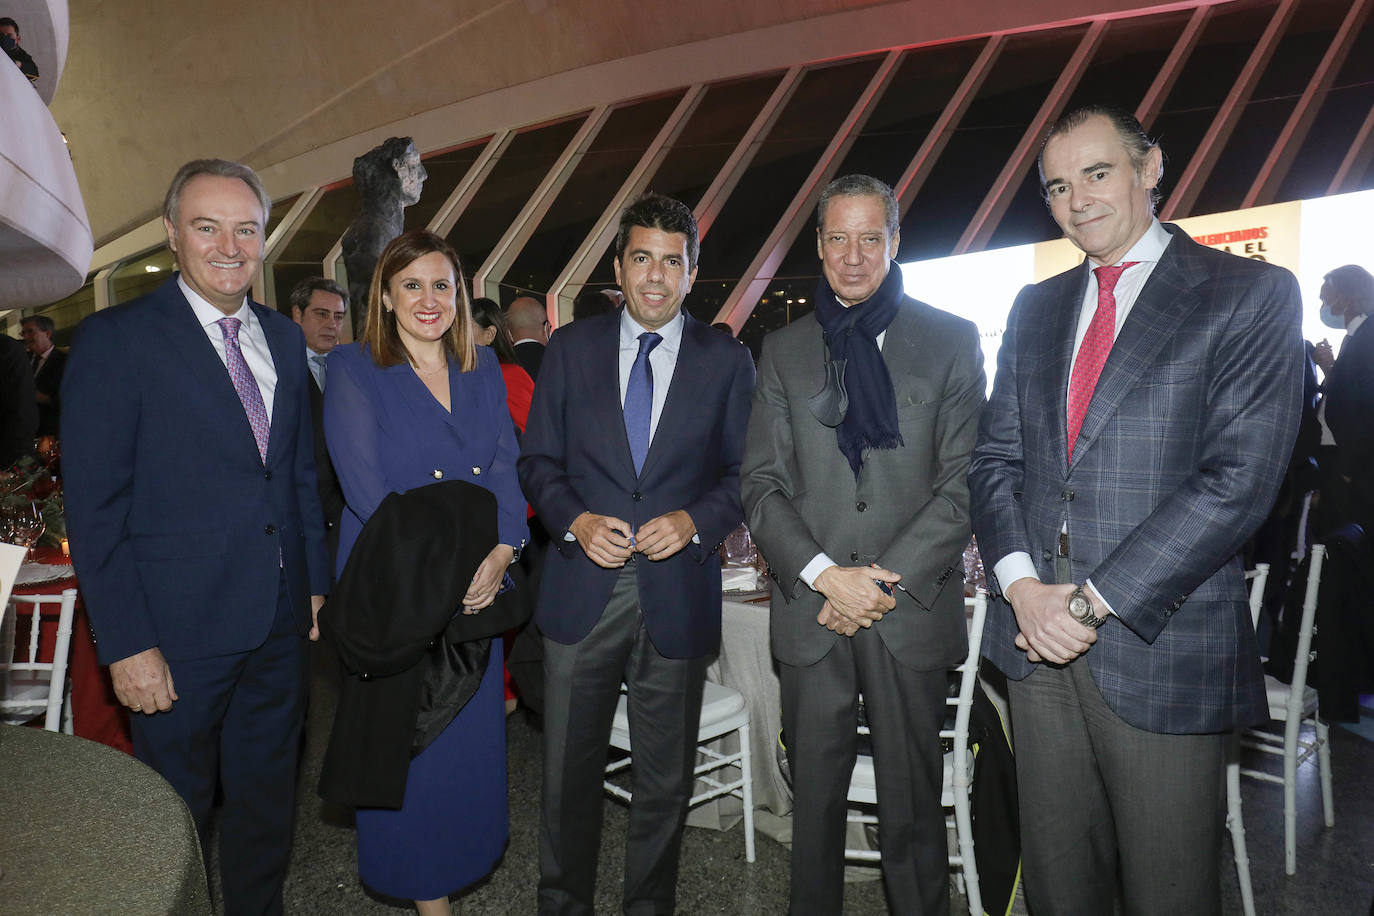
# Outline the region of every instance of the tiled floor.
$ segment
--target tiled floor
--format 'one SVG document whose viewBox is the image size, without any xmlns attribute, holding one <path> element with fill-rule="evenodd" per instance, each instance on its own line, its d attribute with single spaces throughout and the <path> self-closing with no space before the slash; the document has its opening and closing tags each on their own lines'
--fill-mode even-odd
<svg viewBox="0 0 1374 916">
<path fill-rule="evenodd" d="M 1242 791 L 1254 888 L 1259 914 L 1367 914 L 1374 894 L 1374 742 L 1339 727 L 1332 732 L 1337 824 L 1329 829 L 1322 826 L 1315 762 L 1302 768 L 1299 791 L 1298 874 L 1290 879 L 1283 875 L 1282 788 L 1246 780 Z M 334 706 L 333 678 L 328 664 L 316 661 L 291 873 L 285 890 L 288 914 L 405 913 L 404 903 L 373 897 L 360 886 L 355 872 L 354 837 L 347 814 L 327 807 L 315 794 L 319 765 Z M 745 862 L 740 827 L 724 833 L 689 828 L 684 842 L 679 890 L 680 914 L 772 914 L 785 912 L 789 854 L 784 847 L 760 834 L 755 864 Z M 455 901 L 455 914 L 534 914 L 537 877 L 536 840 L 541 737 L 518 714 L 509 720 L 511 842 L 504 858 L 490 878 Z M 618 914 L 626 809 L 607 801 L 597 903 L 599 913 Z M 879 882 L 848 884 L 844 912 L 853 916 L 888 913 Z M 1227 844 L 1223 889 L 1224 913 L 1242 912 Z M 963 912 L 963 900 L 955 896 L 953 913 Z"/>
</svg>

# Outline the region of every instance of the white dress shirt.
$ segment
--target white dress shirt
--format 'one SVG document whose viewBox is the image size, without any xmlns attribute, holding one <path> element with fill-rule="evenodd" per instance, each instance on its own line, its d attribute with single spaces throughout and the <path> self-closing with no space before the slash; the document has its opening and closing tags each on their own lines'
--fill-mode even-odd
<svg viewBox="0 0 1374 916">
<path fill-rule="evenodd" d="M 649 363 L 653 379 L 652 405 L 649 440 L 651 446 L 677 363 L 685 320 L 681 312 L 656 332 L 663 338 L 649 355 Z M 619 351 L 619 390 L 621 406 L 623 410 L 631 370 L 639 351 L 639 336 L 648 331 L 631 317 L 628 308 L 621 313 Z"/>
<path fill-rule="evenodd" d="M 190 288 L 179 275 L 178 285 L 219 357 L 228 371 L 223 333 L 217 322 L 226 317 L 238 318 L 242 323 L 238 335 L 240 349 L 260 391 L 269 423 L 272 419 L 274 394 L 277 381 L 277 375 L 264 329 L 245 299 L 237 312 L 227 316 Z"/>
<path fill-rule="evenodd" d="M 1113 339 L 1118 335 L 1137 298 L 1173 238 L 1156 219 L 1152 219 L 1149 228 L 1121 260 L 1114 263 L 1137 262 L 1122 273 L 1114 289 L 1116 304 L 1116 317 Z M 994 574 L 1003 589 L 1021 578 L 1040 579 L 1030 555 L 1022 550 L 1008 555 L 994 565 Z M 1098 286 L 1096 273 L 1090 269 L 1083 299 L 1080 304 L 1080 313 L 1074 343 L 1074 363 L 1097 306 Z M 1113 611 L 1094 586 L 1094 589 L 1107 611 Z M 1067 532 L 1067 522 L 1062 530 Z M 1113 266 L 1095 264 L 1091 266 Z M 1072 366 L 1069 374 L 1072 379 Z"/>
<path fill-rule="evenodd" d="M 324 374 L 327 370 L 317 361 L 327 359 L 327 354 L 318 352 L 307 346 L 307 367 L 321 392 L 325 389 L 325 379 Z"/>
</svg>

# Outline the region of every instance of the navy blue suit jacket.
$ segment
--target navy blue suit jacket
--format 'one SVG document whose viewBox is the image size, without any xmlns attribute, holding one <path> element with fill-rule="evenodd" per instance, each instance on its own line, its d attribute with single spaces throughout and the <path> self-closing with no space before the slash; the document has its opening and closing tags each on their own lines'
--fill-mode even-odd
<svg viewBox="0 0 1374 916">
<path fill-rule="evenodd" d="M 584 511 L 621 518 L 635 528 L 667 512 L 684 509 L 696 525 L 700 543 L 691 543 L 672 557 L 652 562 L 637 554 L 639 595 L 646 628 L 656 649 L 666 657 L 694 658 L 716 650 L 720 636 L 721 578 L 717 547 L 744 520 L 740 500 L 739 471 L 755 376 L 749 350 L 687 314 L 671 387 L 640 475 L 634 472 L 620 401 L 618 367 L 620 314 L 619 310 L 578 321 L 557 330 L 544 354 L 518 464 L 522 489 L 552 536 L 535 619 L 542 633 L 560 643 L 573 644 L 588 634 L 604 610 L 620 570 L 602 568 L 587 557 L 577 542 L 563 539 L 573 520 Z"/>
<path fill-rule="evenodd" d="M 1120 330 L 1099 379 L 1069 463 L 1066 440 L 1066 398 L 1075 331 L 1088 277 L 1088 263 L 1021 291 L 1008 319 L 991 400 L 983 415 L 969 476 L 974 530 L 987 569 L 1017 550 L 1030 554 L 1042 582 L 1054 582 L 1053 557 L 1062 525 L 1068 524 L 1073 582 L 1089 579 L 1114 610 L 1084 657 L 1105 700 L 1128 723 L 1156 733 L 1215 733 L 1267 719 L 1267 703 L 1238 550 L 1266 516 L 1281 482 L 1297 429 L 1303 382 L 1299 292 L 1292 274 L 1271 265 L 1203 248 L 1175 226 L 1166 226 L 1173 236 Z M 989 607 L 982 653 L 1014 680 L 1034 669 L 1013 641 L 1019 629 L 1010 606 L 1000 601 Z"/>
<path fill-rule="evenodd" d="M 211 657 L 252 650 L 266 641 L 276 612 L 280 577 L 284 571 L 302 634 L 310 626 L 309 595 L 327 593 L 330 581 L 316 481 L 304 340 L 293 321 L 256 303 L 250 304 L 266 333 L 277 375 L 268 452 L 264 466 L 246 415 L 226 369 L 173 278 L 152 293 L 87 317 L 77 330 L 64 377 L 62 423 L 64 488 L 71 549 L 103 664 L 157 646 L 168 661 Z"/>
</svg>

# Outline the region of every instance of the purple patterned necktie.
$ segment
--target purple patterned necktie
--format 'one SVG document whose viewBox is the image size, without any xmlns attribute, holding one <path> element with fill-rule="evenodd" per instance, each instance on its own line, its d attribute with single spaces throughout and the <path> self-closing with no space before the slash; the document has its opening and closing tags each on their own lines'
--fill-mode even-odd
<svg viewBox="0 0 1374 916">
<path fill-rule="evenodd" d="M 241 401 L 251 426 L 260 456 L 264 463 L 268 445 L 270 425 L 259 387 L 244 358 L 239 344 L 238 335 L 242 322 L 236 318 L 229 317 L 217 321 L 224 339 L 226 363 L 231 379 Z"/>
</svg>

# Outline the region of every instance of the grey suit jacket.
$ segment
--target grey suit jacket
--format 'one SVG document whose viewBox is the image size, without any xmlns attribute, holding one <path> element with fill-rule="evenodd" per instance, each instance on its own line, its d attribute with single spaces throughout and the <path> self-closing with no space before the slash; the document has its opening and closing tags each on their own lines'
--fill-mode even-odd
<svg viewBox="0 0 1374 916">
<path fill-rule="evenodd" d="M 1061 527 L 1068 524 L 1073 582 L 1090 579 L 1114 611 L 1085 657 L 1105 700 L 1128 723 L 1156 733 L 1207 733 L 1248 725 L 1267 717 L 1262 673 L 1237 551 L 1266 516 L 1282 479 L 1297 429 L 1303 381 L 1297 281 L 1284 269 L 1199 246 L 1176 226 L 1166 225 L 1173 238 L 1130 311 L 1105 364 L 1069 464 L 1066 443 L 1066 396 L 1076 324 L 1088 277 L 1087 263 L 1022 291 L 1009 317 L 991 400 L 983 418 L 969 477 L 976 535 L 987 569 L 1015 551 L 1029 552 L 1042 581 L 1054 582 L 1053 555 Z M 1012 642 L 1019 629 L 1009 606 L 1000 601 L 989 607 L 982 652 L 1011 678 L 1021 679 L 1034 668 Z"/>
<path fill-rule="evenodd" d="M 876 564 L 899 573 L 926 611 L 907 595 L 896 592 L 896 608 L 873 626 L 895 657 L 909 667 L 928 671 L 957 663 L 967 651 L 962 586 L 962 551 L 970 536 L 966 473 L 986 386 L 977 331 L 970 322 L 906 297 L 885 336 L 882 353 L 892 378 L 904 448 L 868 452 L 858 481 L 838 447 L 835 430 L 818 423 L 806 403 L 822 387 L 825 352 L 820 324 L 810 315 L 768 336 L 764 342 L 741 475 L 746 521 L 777 582 L 772 597 L 771 640 L 773 655 L 786 664 L 802 666 L 819 661 L 840 638 L 815 622 L 825 599 L 799 579 L 801 570 L 822 550 L 840 565 Z"/>
</svg>

